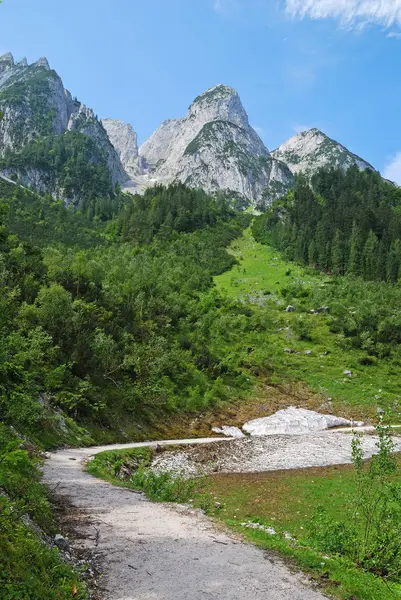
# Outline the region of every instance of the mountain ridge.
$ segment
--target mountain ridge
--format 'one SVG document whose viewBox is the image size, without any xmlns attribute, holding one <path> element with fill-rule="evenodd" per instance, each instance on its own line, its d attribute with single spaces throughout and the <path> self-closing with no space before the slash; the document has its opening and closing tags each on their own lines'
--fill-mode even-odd
<svg viewBox="0 0 401 600">
<path fill-rule="evenodd" d="M 107 118 L 100 121 L 92 110 L 72 96 L 44 56 L 30 65 L 25 58 L 16 63 L 12 54 L 8 53 L 0 57 L 0 109 L 4 116 L 0 123 L 0 159 L 13 154 L 12 169 L 3 170 L 3 175 L 16 177 L 23 185 L 31 185 L 75 205 L 79 204 L 79 188 L 70 197 L 56 179 L 32 165 L 21 165 L 18 156 L 25 146 L 34 146 L 42 137 L 76 134 L 92 139 L 101 152 L 90 154 L 90 146 L 83 139 L 81 145 L 86 146 L 86 161 L 101 161 L 110 172 L 112 185 L 120 184 L 126 192 L 140 193 L 156 184 L 183 183 L 189 186 L 202 188 L 209 193 L 223 192 L 240 201 L 242 207 L 250 206 L 262 210 L 293 187 L 295 175 L 302 172 L 309 178 L 320 168 L 332 167 L 346 169 L 354 165 L 361 169 L 375 170 L 369 163 L 317 129 L 311 129 L 294 136 L 270 152 L 256 131 L 251 127 L 247 113 L 236 90 L 228 85 L 216 84 L 196 97 L 183 117 L 165 120 L 139 148 L 134 126 L 117 119 Z"/>
</svg>

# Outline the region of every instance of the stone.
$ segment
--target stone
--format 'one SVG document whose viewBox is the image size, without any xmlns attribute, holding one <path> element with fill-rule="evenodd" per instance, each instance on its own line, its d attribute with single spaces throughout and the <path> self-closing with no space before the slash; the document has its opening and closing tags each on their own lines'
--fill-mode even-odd
<svg viewBox="0 0 401 600">
<path fill-rule="evenodd" d="M 215 433 L 224 435 L 227 437 L 240 438 L 244 437 L 244 433 L 237 427 L 231 426 L 223 426 L 220 428 L 215 427 L 211 429 Z"/>
<path fill-rule="evenodd" d="M 290 305 L 286 308 L 286 312 L 289 313 L 291 313 L 296 312 L 296 308 L 294 306 Z"/>
<path fill-rule="evenodd" d="M 307 356 L 308 356 L 312 355 L 312 351 L 311 350 L 307 350 L 303 353 Z"/>
<path fill-rule="evenodd" d="M 352 377 L 353 375 L 352 371 L 350 370 L 344 370 L 343 374 L 348 377 Z"/>
<path fill-rule="evenodd" d="M 288 348 L 284 348 L 284 352 L 288 354 L 293 354 L 294 352 L 293 350 Z"/>
<path fill-rule="evenodd" d="M 62 551 L 66 553 L 70 553 L 71 551 L 70 545 L 68 541 L 65 537 L 60 534 L 56 534 L 54 538 L 54 542 L 57 547 Z"/>
<path fill-rule="evenodd" d="M 339 417 L 332 415 L 323 414 L 303 408 L 290 407 L 286 409 L 283 409 L 268 417 L 252 420 L 244 424 L 242 429 L 247 433 L 253 436 L 274 435 L 294 435 L 320 431 L 342 426 L 349 427 L 359 427 L 363 426 L 363 422 L 355 422 Z"/>
<path fill-rule="evenodd" d="M 258 523 L 250 522 L 243 522 L 245 523 L 241 523 L 241 526 L 248 528 L 262 531 L 269 534 L 273 536 L 278 534 L 277 533 L 276 531 L 273 527 L 269 527 Z"/>
</svg>

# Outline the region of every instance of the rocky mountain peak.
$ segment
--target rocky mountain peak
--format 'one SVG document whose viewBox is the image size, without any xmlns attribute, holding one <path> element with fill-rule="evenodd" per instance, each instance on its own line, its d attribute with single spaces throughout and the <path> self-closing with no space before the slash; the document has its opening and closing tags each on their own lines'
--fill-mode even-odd
<svg viewBox="0 0 401 600">
<path fill-rule="evenodd" d="M 356 166 L 362 170 L 367 169 L 374 170 L 374 168 L 367 162 L 347 149 L 347 148 L 331 138 L 317 128 L 312 129 L 302 132 L 292 137 L 272 152 L 273 156 L 287 164 L 294 175 L 301 172 L 311 178 L 320 168 L 340 168 L 346 170 L 352 166 Z"/>
<path fill-rule="evenodd" d="M 286 166 L 272 157 L 262 141 L 249 123 L 248 116 L 236 91 L 231 87 L 220 84 L 210 88 L 197 97 L 191 104 L 185 117 L 180 119 L 170 119 L 164 122 L 139 149 L 139 159 L 143 174 L 136 178 L 135 183 L 139 188 L 156 182 L 167 183 L 173 181 L 180 181 L 192 187 L 200 187 L 210 192 L 222 190 L 238 200 L 238 205 L 265 205 L 289 189 L 293 183 L 293 176 Z M 116 142 L 114 147 L 119 147 L 120 142 Z"/>
<path fill-rule="evenodd" d="M 45 68 L 45 69 L 50 70 L 50 66 L 48 61 L 46 57 L 41 57 L 35 62 L 33 66 Z"/>
<path fill-rule="evenodd" d="M 1 56 L 0 57 L 0 68 L 5 66 L 12 67 L 15 65 L 13 54 L 9 52 Z"/>
<path fill-rule="evenodd" d="M 212 103 L 229 99 L 233 96 L 238 96 L 238 95 L 235 89 L 229 86 L 222 84 L 218 84 L 213 86 L 195 98 L 190 108 L 197 104 L 208 103 Z"/>
<path fill-rule="evenodd" d="M 187 116 L 187 119 L 202 120 L 204 125 L 204 123 L 217 120 L 228 121 L 246 129 L 250 127 L 248 117 L 237 92 L 232 88 L 226 85 L 220 84 L 207 90 L 196 98 L 189 108 Z"/>
</svg>

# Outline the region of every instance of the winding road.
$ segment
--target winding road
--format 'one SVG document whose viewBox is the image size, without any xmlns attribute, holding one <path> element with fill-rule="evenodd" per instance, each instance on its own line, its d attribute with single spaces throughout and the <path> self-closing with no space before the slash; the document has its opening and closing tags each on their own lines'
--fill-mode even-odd
<svg viewBox="0 0 401 600">
<path fill-rule="evenodd" d="M 79 542 L 100 558 L 104 574 L 103 587 L 105 600 L 259 600 L 323 600 L 324 596 L 314 589 L 303 575 L 290 571 L 280 560 L 220 529 L 211 521 L 196 511 L 183 506 L 152 503 L 143 496 L 127 489 L 114 486 L 89 475 L 83 468 L 83 461 L 104 450 L 123 449 L 160 444 L 199 444 L 217 440 L 203 439 L 117 445 L 92 448 L 63 450 L 52 454 L 43 467 L 45 481 L 82 514 L 88 517 L 79 521 Z"/>
</svg>

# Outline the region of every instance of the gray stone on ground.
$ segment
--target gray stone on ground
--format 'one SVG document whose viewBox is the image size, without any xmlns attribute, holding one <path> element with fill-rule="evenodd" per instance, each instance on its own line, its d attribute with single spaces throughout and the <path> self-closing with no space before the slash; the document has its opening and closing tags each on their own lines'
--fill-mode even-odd
<svg viewBox="0 0 401 600">
<path fill-rule="evenodd" d="M 231 426 L 223 426 L 220 428 L 215 427 L 211 429 L 215 433 L 224 435 L 227 437 L 239 438 L 244 437 L 244 433 L 237 427 Z"/>
<path fill-rule="evenodd" d="M 70 551 L 70 545 L 68 541 L 65 537 L 60 534 L 56 534 L 54 538 L 54 542 L 57 547 L 64 552 L 69 553 Z"/>
</svg>

